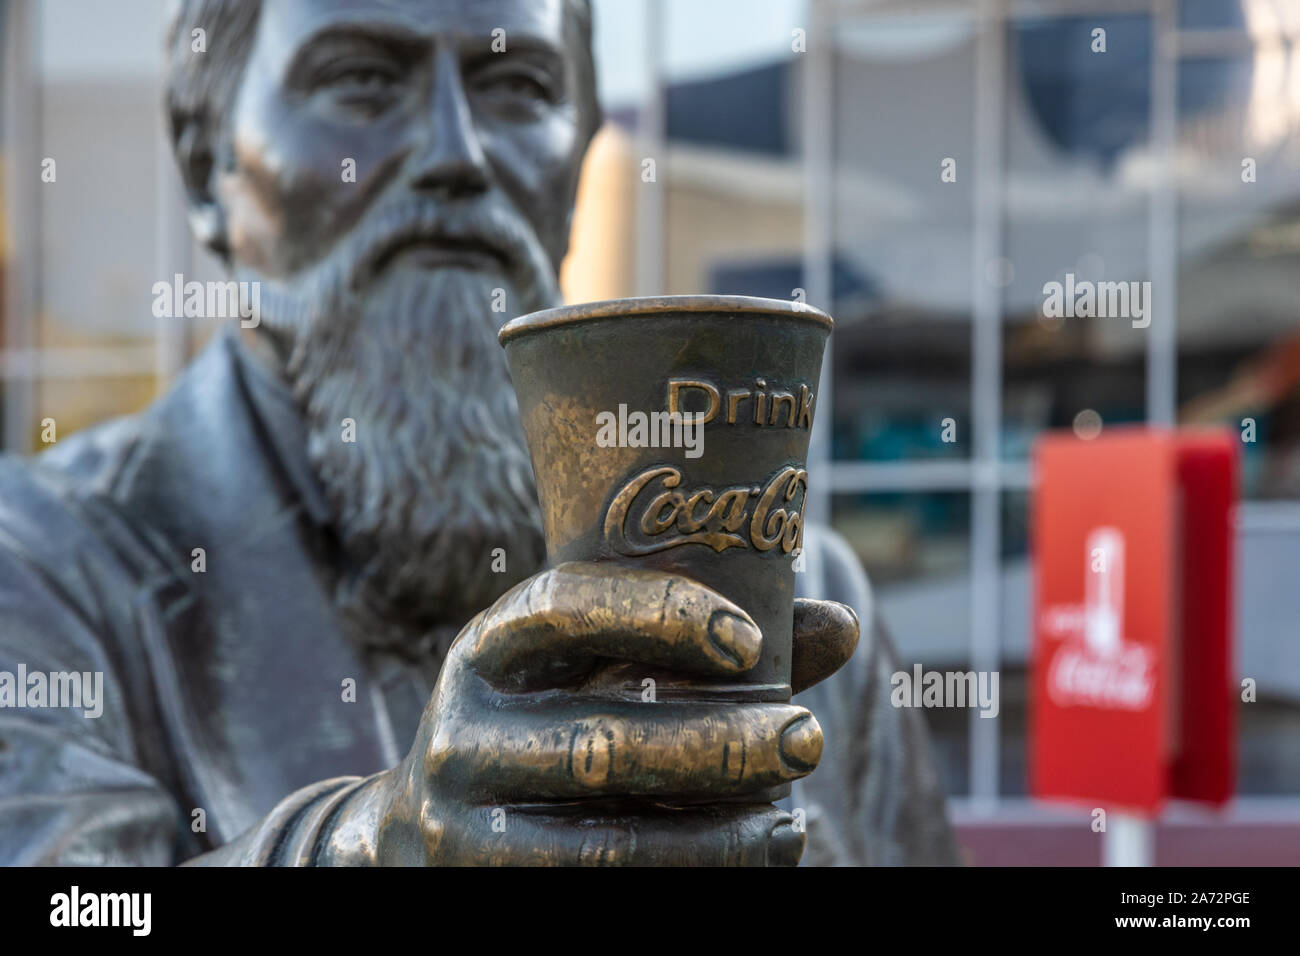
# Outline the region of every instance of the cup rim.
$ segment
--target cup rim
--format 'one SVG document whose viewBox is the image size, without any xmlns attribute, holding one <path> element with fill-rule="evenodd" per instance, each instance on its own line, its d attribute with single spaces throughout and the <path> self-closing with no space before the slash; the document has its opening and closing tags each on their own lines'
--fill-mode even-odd
<svg viewBox="0 0 1300 956">
<path fill-rule="evenodd" d="M 497 335 L 501 345 L 527 334 L 555 327 L 606 318 L 639 316 L 679 312 L 701 312 L 743 315 L 779 315 L 803 320 L 830 330 L 834 324 L 832 317 L 823 311 L 804 303 L 787 300 L 735 295 L 696 294 L 621 298 L 565 305 L 542 310 L 512 319 L 503 325 Z"/>
</svg>

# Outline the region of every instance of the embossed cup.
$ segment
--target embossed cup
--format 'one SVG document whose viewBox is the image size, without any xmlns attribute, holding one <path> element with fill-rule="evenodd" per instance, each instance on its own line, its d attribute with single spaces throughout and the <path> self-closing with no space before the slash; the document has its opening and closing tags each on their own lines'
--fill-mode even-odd
<svg viewBox="0 0 1300 956">
<path fill-rule="evenodd" d="M 833 321 L 825 313 L 795 302 L 732 296 L 677 296 L 613 300 L 551 309 L 515 319 L 501 329 L 538 487 L 549 561 L 614 561 L 679 573 L 710 586 L 746 610 L 762 631 L 762 655 L 754 668 L 734 680 L 714 681 L 651 673 L 644 666 L 624 675 L 638 691 L 645 676 L 654 676 L 657 696 L 764 701 L 789 700 L 795 575 L 802 538 L 807 455 L 822 358 Z"/>
</svg>

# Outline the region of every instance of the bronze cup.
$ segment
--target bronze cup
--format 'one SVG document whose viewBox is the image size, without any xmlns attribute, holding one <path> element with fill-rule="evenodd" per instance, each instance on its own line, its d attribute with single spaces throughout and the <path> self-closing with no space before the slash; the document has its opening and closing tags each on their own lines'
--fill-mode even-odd
<svg viewBox="0 0 1300 956">
<path fill-rule="evenodd" d="M 629 692 L 641 692 L 647 676 L 654 678 L 656 698 L 789 701 L 795 572 L 802 540 L 807 458 L 815 395 L 832 318 L 802 303 L 737 296 L 673 296 L 614 300 L 556 308 L 517 318 L 500 329 L 536 476 L 549 562 L 611 561 L 683 574 L 720 592 L 748 612 L 762 631 L 762 655 L 756 666 L 735 680 L 715 681 L 624 669 Z"/>
</svg>

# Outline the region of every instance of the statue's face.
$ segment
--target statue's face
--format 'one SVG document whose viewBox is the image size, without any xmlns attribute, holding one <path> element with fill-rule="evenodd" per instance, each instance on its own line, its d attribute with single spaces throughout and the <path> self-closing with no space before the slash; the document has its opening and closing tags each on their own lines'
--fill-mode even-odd
<svg viewBox="0 0 1300 956">
<path fill-rule="evenodd" d="M 385 642 L 383 623 L 464 620 L 540 564 L 543 552 L 535 488 L 497 328 L 506 318 L 558 304 L 556 272 L 564 254 L 585 129 L 574 51 L 566 47 L 565 0 L 266 0 L 237 94 L 224 124 L 229 150 L 218 150 L 215 185 L 233 265 L 239 276 L 263 282 L 261 335 L 269 335 L 308 422 L 308 456 L 334 507 L 334 528 L 345 555 L 339 586 L 342 605 L 361 614 L 366 640 Z M 493 555 L 504 549 L 510 573 L 495 574 Z M 343 421 L 355 423 L 354 438 L 340 440 Z"/>
<path fill-rule="evenodd" d="M 532 229 L 554 270 L 567 250 L 570 213 L 583 149 L 573 53 L 566 45 L 564 0 L 275 0 L 264 3 L 257 32 L 228 124 L 234 165 L 219 174 L 218 189 L 234 263 L 270 279 L 287 280 L 320 261 L 370 210 L 418 196 L 442 203 L 469 200 L 499 190 Z M 394 268 L 433 269 L 452 264 L 488 271 L 501 268 L 498 249 L 440 247 L 425 241 L 395 255 Z"/>
</svg>

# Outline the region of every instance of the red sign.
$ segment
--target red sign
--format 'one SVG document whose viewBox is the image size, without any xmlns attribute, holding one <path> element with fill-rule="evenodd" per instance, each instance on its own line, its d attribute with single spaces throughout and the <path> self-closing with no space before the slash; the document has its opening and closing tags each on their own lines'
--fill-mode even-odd
<svg viewBox="0 0 1300 956">
<path fill-rule="evenodd" d="M 1031 792 L 1039 797 L 1074 800 L 1155 813 L 1170 796 L 1221 803 L 1231 795 L 1234 771 L 1234 691 L 1231 681 L 1232 506 L 1235 500 L 1236 446 L 1229 432 L 1171 432 L 1136 428 L 1115 430 L 1089 441 L 1069 433 L 1046 436 L 1036 447 L 1034 644 L 1031 689 Z"/>
</svg>

